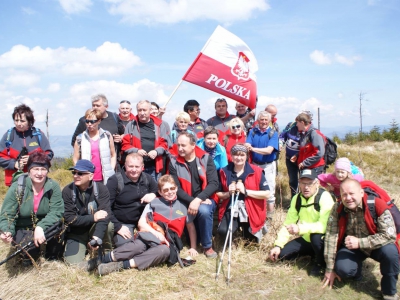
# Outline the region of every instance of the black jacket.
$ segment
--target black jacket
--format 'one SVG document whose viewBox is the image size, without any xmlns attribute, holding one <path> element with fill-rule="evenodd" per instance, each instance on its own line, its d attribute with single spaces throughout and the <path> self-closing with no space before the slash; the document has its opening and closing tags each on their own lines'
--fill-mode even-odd
<svg viewBox="0 0 400 300">
<path fill-rule="evenodd" d="M 68 229 L 68 232 L 75 234 L 83 234 L 89 231 L 94 222 L 94 212 L 101 210 L 108 212 L 108 217 L 97 222 L 93 235 L 103 239 L 105 233 L 109 222 L 111 213 L 110 208 L 109 193 L 107 188 L 101 182 L 96 182 L 98 189 L 98 198 L 96 202 L 93 189 L 93 183 L 82 193 L 85 193 L 85 201 L 82 200 L 82 195 L 78 188 L 76 188 L 76 203 L 73 202 L 73 191 L 74 183 L 69 184 L 63 189 L 62 194 L 65 210 L 64 217 L 65 223 Z M 97 206 L 97 210 L 92 213 L 88 208 L 88 204 L 94 201 Z"/>
</svg>

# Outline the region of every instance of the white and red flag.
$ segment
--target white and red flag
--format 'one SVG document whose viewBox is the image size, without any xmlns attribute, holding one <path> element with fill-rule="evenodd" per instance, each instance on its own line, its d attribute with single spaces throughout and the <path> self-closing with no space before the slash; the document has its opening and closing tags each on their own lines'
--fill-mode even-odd
<svg viewBox="0 0 400 300">
<path fill-rule="evenodd" d="M 218 26 L 182 79 L 205 88 L 216 92 L 241 103 L 252 109 L 256 107 L 257 90 L 255 73 L 258 69 L 257 61 L 249 47 L 239 38 L 222 27 Z"/>
</svg>

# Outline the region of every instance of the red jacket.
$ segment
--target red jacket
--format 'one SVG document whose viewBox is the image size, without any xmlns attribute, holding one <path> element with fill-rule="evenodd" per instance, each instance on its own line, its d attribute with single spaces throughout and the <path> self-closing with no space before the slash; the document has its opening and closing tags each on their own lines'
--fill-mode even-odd
<svg viewBox="0 0 400 300">
<path fill-rule="evenodd" d="M 168 143 L 169 139 L 168 130 L 159 118 L 150 115 L 151 120 L 153 120 L 155 127 L 155 143 L 154 148 L 158 154 L 155 160 L 156 173 L 160 173 L 163 168 L 163 162 L 162 155 L 168 148 Z M 137 116 L 126 127 L 124 136 L 122 142 L 122 155 L 125 152 L 136 152 L 142 148 L 141 141 L 140 129 L 138 125 Z M 162 154 L 156 149 L 163 149 Z"/>
<path fill-rule="evenodd" d="M 253 233 L 258 232 L 264 225 L 266 218 L 266 200 L 255 199 L 250 197 L 245 197 L 245 205 L 247 213 L 249 217 L 249 222 Z M 257 166 L 246 163 L 245 169 L 245 173 L 248 174 L 244 182 L 245 188 L 251 190 L 259 190 L 259 185 L 262 179 L 262 174 L 263 170 Z M 231 175 L 233 168 L 233 163 L 229 163 L 228 166 L 220 170 L 220 177 L 222 189 L 225 193 L 228 191 L 228 179 Z M 221 221 L 230 200 L 230 198 L 223 200 L 219 208 L 219 221 Z"/>
<path fill-rule="evenodd" d="M 310 168 L 310 169 L 319 167 L 325 165 L 324 157 L 325 151 L 325 143 L 324 136 L 317 130 L 311 125 L 309 129 L 305 133 L 301 133 L 300 136 L 299 147 L 299 151 L 297 161 L 297 165 L 303 162 L 304 168 Z"/>
</svg>

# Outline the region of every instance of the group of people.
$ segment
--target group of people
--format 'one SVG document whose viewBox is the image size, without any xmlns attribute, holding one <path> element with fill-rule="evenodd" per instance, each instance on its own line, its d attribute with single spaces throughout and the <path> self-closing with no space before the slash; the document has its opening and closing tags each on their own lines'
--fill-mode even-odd
<svg viewBox="0 0 400 300">
<path fill-rule="evenodd" d="M 17 106 L 12 115 L 15 126 L 6 132 L 0 142 L 0 165 L 5 171 L 5 184 L 10 186 L 3 203 L 0 218 L 0 239 L 20 245 L 32 238 L 37 247 L 35 255 L 45 248 L 46 257 L 52 258 L 60 245 L 43 247 L 46 241 L 46 229 L 63 218 L 65 225 L 63 255 L 65 261 L 90 271 L 96 269 L 103 275 L 122 269 L 137 268 L 141 270 L 166 262 L 173 264 L 179 261 L 179 252 L 182 248 L 181 237 L 186 228 L 190 256 L 196 256 L 199 243 L 206 257 L 213 258 L 218 256 L 213 247 L 213 227 L 214 213 L 218 210 L 218 234 L 225 237 L 231 224 L 234 232 L 240 227 L 242 236 L 249 241 L 260 242 L 273 218 L 275 206 L 275 186 L 278 153 L 284 148 L 292 198 L 287 217 L 269 256 L 274 261 L 278 259 L 292 259 L 301 255 L 312 255 L 316 260 L 310 275 L 320 275 L 325 268 L 325 285 L 332 285 L 335 278 L 361 277 L 361 262 L 368 256 L 381 262 L 383 295 L 395 297 L 398 272 L 398 254 L 394 242 L 396 237 L 392 215 L 388 212 L 379 216 L 375 235 L 369 234 L 362 218 L 365 210 L 362 173 L 355 173 L 349 159 L 341 158 L 336 161 L 334 174 L 325 174 L 326 165 L 324 159 L 325 143 L 324 136 L 312 126 L 312 113 L 303 110 L 280 133 L 277 121 L 277 107 L 269 105 L 257 114 L 242 104 L 236 103 L 237 115 L 229 115 L 227 101 L 220 97 L 215 104 L 215 115 L 206 121 L 200 118 L 200 104 L 195 100 L 188 100 L 172 126 L 161 119 L 166 109 L 146 100 L 139 101 L 136 106 L 137 115 L 133 114 L 129 100 L 121 100 L 118 114 L 108 111 L 108 99 L 100 93 L 92 97 L 92 106 L 80 120 L 72 138 L 73 154 L 73 182 L 61 190 L 56 182 L 47 177 L 53 155 L 49 142 L 43 132 L 34 127 L 33 111 L 24 104 Z M 87 250 L 95 250 L 102 246 L 107 254 L 85 261 Z M 233 199 L 237 192 L 238 213 L 231 219 Z M 347 222 L 343 223 L 338 215 L 339 205 L 346 214 Z M 390 267 L 382 266 L 390 260 Z M 290 240 L 290 235 L 301 236 Z"/>
</svg>

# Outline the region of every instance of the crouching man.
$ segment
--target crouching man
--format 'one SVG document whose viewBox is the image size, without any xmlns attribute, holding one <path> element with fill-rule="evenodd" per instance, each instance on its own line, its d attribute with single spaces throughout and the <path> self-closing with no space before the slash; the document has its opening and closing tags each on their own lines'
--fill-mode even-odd
<svg viewBox="0 0 400 300">
<path fill-rule="evenodd" d="M 381 289 L 384 300 L 399 299 L 396 287 L 399 271 L 399 256 L 397 248 L 394 243 L 396 239 L 396 230 L 392 216 L 389 210 L 385 208 L 379 216 L 380 207 L 385 207 L 386 203 L 379 198 L 375 198 L 375 208 L 378 215 L 375 223 L 369 211 L 367 201 L 371 201 L 362 188 L 359 182 L 353 179 L 346 179 L 341 183 L 340 190 L 342 202 L 337 202 L 333 209 L 329 218 L 325 239 L 325 248 L 324 252 L 326 264 L 326 270 L 324 278 L 323 287 L 329 286 L 332 288 L 335 278 L 353 278 L 356 280 L 361 280 L 362 262 L 368 257 L 372 258 L 380 263 L 380 270 L 382 275 L 381 284 Z"/>
<path fill-rule="evenodd" d="M 64 201 L 65 209 L 64 219 L 67 227 L 66 236 L 66 242 L 64 256 L 65 261 L 70 264 L 76 264 L 82 262 L 85 258 L 87 247 L 91 248 L 90 241 L 94 240 L 98 241 L 101 240 L 105 250 L 106 249 L 112 250 L 112 243 L 113 227 L 109 220 L 110 211 L 109 192 L 107 188 L 100 182 L 93 181 L 95 166 L 88 160 L 79 160 L 74 167 L 70 168 L 72 171 L 74 181 L 63 189 L 62 196 Z"/>
<path fill-rule="evenodd" d="M 124 269 L 136 268 L 142 270 L 155 266 L 167 261 L 172 256 L 179 255 L 167 239 L 162 230 L 158 231 L 157 226 L 151 226 L 156 222 L 160 221 L 166 224 L 169 229 L 169 234 L 175 242 L 179 252 L 182 248 L 177 245 L 182 244 L 180 239 L 186 223 L 191 243 L 191 247 L 188 252 L 192 256 L 197 256 L 196 245 L 196 231 L 193 223 L 194 215 L 187 215 L 187 208 L 177 198 L 177 186 L 172 176 L 168 175 L 164 175 L 159 179 L 158 186 L 158 192 L 162 197 L 156 198 L 147 204 L 138 223 L 139 231 L 137 235 L 124 244 L 103 256 L 100 262 L 96 257 L 88 262 L 88 270 L 94 270 L 98 265 L 98 271 L 100 275 L 104 275 Z"/>
<path fill-rule="evenodd" d="M 324 236 L 326 229 L 328 219 L 331 209 L 334 204 L 334 201 L 330 194 L 319 186 L 317 175 L 314 170 L 304 169 L 300 174 L 299 183 L 300 193 L 295 195 L 292 199 L 290 207 L 285 221 L 282 228 L 278 233 L 274 248 L 270 252 L 270 258 L 273 262 L 279 259 L 285 259 L 289 260 L 297 258 L 298 256 L 309 255 L 315 257 L 314 265 L 310 273 L 311 276 L 319 276 L 325 267 L 324 254 Z M 291 234 L 299 235 L 301 236 L 288 242 Z"/>
</svg>

